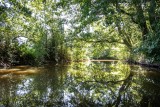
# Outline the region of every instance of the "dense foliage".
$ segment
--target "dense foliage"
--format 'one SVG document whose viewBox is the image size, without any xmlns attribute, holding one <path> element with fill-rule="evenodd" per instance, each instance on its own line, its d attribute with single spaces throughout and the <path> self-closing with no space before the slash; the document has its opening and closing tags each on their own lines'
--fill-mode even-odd
<svg viewBox="0 0 160 107">
<path fill-rule="evenodd" d="M 84 60 L 94 58 L 100 58 L 107 59 L 105 58 L 120 59 L 127 59 L 151 62 L 159 62 L 160 60 L 159 48 L 160 42 L 160 4 L 159 0 L 90 0 L 21 0 L 2 0 L 0 3 L 0 59 L 0 65 L 13 64 L 40 64 L 49 61 L 57 62 L 74 60 L 75 61 Z"/>
</svg>

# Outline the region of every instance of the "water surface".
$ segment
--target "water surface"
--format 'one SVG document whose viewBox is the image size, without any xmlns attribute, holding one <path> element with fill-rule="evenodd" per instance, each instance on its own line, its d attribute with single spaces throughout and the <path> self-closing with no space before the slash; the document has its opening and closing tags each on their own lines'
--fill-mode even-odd
<svg viewBox="0 0 160 107">
<path fill-rule="evenodd" d="M 121 62 L 98 62 L 94 62 L 82 63 L 76 63 L 69 65 L 46 65 L 43 67 L 18 66 L 10 69 L 0 69 L 0 106 L 4 107 L 20 107 L 25 106 L 32 107 L 30 106 L 67 107 L 106 107 L 119 106 L 124 107 L 131 106 L 135 107 L 139 106 L 146 107 L 148 106 L 153 107 L 160 107 L 160 74 L 159 70 L 154 69 L 144 68 L 137 66 L 125 64 Z"/>
</svg>

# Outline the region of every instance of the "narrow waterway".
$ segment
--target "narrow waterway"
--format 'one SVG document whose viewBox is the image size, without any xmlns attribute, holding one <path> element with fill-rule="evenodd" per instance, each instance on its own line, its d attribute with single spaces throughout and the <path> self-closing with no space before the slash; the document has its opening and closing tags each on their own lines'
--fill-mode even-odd
<svg viewBox="0 0 160 107">
<path fill-rule="evenodd" d="M 70 65 L 46 65 L 42 67 L 19 66 L 8 69 L 0 69 L 0 107 L 27 107 L 25 106 L 33 107 L 37 106 L 62 107 L 94 107 L 105 107 L 120 106 L 124 107 L 133 106 L 139 106 L 148 107 L 146 106 L 155 107 L 160 107 L 160 74 L 159 70 L 146 68 L 143 68 L 139 66 L 131 65 L 126 64 L 119 61 L 109 61 L 101 62 L 96 61 L 92 62 L 74 63 Z"/>
</svg>

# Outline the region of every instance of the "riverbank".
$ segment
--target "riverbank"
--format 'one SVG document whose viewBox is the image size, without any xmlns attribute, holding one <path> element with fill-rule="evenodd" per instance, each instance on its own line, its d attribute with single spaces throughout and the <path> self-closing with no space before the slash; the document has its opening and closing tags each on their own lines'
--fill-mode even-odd
<svg viewBox="0 0 160 107">
<path fill-rule="evenodd" d="M 123 62 L 127 62 L 128 64 L 132 64 L 146 67 L 150 67 L 160 69 L 160 64 L 154 63 L 153 64 L 149 63 L 141 62 L 131 60 L 127 60 Z M 106 59 L 97 59 L 99 60 L 95 59 L 90 59 L 92 60 L 86 60 L 72 61 L 67 61 L 67 63 L 76 62 L 84 62 L 88 61 L 95 62 L 116 62 L 121 60 L 112 60 L 108 59 L 110 60 Z M 1 61 L 0 64 L 0 69 L 6 68 L 10 68 L 15 66 L 19 66 L 22 64 L 18 64 L 6 63 Z M 49 61 L 45 63 L 44 64 L 44 65 L 49 64 L 57 64 L 57 63 Z M 36 66 L 34 65 L 29 65 L 32 66 Z M 24 65 L 23 63 L 22 65 Z"/>
<path fill-rule="evenodd" d="M 138 65 L 146 67 L 150 67 L 160 69 L 160 64 L 154 63 L 147 63 L 143 62 L 131 61 L 129 60 L 125 62 L 128 62 L 126 63 Z"/>
<path fill-rule="evenodd" d="M 11 64 L 9 63 L 7 63 L 0 61 L 0 68 L 7 68 L 11 67 Z"/>
</svg>

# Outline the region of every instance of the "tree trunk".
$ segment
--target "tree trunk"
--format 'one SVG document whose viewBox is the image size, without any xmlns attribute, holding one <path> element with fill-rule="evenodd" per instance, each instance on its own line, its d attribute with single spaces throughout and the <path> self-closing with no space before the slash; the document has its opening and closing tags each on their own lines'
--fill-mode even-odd
<svg viewBox="0 0 160 107">
<path fill-rule="evenodd" d="M 143 11 L 141 3 L 137 4 L 136 3 L 137 15 L 138 20 L 137 18 L 138 22 L 138 23 L 142 32 L 142 34 L 143 42 L 146 38 L 146 34 L 148 33 L 148 30 L 145 17 Z"/>
<path fill-rule="evenodd" d="M 152 29 L 154 32 L 156 29 L 156 25 L 155 27 L 156 22 L 156 18 L 157 16 L 155 12 L 156 8 L 156 4 L 155 0 L 151 0 L 150 3 L 150 7 L 148 13 L 149 17 L 149 21 Z"/>
</svg>

